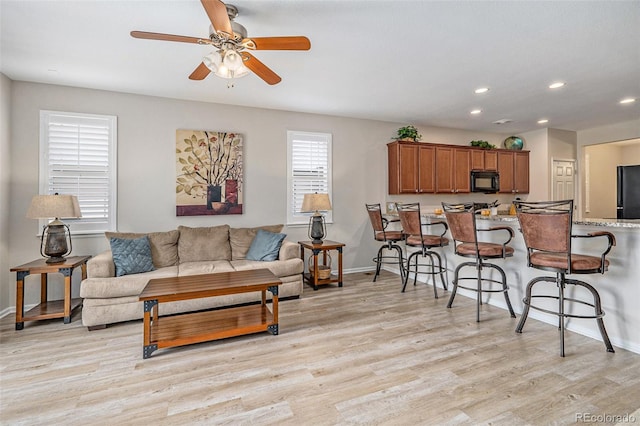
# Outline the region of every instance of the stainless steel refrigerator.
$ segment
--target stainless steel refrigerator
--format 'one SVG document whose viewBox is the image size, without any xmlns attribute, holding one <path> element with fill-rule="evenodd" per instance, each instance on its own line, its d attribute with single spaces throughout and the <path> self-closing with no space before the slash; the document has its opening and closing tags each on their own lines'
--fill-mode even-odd
<svg viewBox="0 0 640 426">
<path fill-rule="evenodd" d="M 617 219 L 640 219 L 640 165 L 634 165 L 630 166 L 617 166 Z"/>
</svg>

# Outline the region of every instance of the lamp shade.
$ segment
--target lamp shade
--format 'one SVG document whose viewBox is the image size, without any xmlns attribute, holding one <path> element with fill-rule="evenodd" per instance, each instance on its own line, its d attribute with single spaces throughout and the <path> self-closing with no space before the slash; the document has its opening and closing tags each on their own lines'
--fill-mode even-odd
<svg viewBox="0 0 640 426">
<path fill-rule="evenodd" d="M 78 218 L 82 217 L 77 197 L 73 195 L 35 195 L 32 200 L 26 215 L 27 218 L 35 219 L 60 218 Z"/>
<path fill-rule="evenodd" d="M 309 193 L 304 195 L 303 204 L 302 202 L 301 212 L 329 211 L 332 207 L 330 202 L 329 195 L 325 193 Z"/>
</svg>

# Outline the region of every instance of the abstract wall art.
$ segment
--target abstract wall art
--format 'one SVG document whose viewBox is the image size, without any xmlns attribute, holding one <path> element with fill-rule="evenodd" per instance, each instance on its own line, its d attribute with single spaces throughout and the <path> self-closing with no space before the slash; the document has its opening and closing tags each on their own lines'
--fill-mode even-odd
<svg viewBox="0 0 640 426">
<path fill-rule="evenodd" d="M 243 140 L 240 134 L 228 132 L 177 129 L 176 134 L 176 216 L 243 214 Z"/>
</svg>

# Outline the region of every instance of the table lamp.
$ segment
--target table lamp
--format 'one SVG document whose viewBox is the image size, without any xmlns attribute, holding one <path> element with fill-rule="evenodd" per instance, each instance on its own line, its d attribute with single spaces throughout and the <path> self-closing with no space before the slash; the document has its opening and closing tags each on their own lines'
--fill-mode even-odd
<svg viewBox="0 0 640 426">
<path fill-rule="evenodd" d="M 314 212 L 310 219 L 308 231 L 308 235 L 313 244 L 322 244 L 322 240 L 326 235 L 326 228 L 324 218 L 324 216 L 319 212 L 331 210 L 331 205 L 329 195 L 325 193 L 316 193 L 318 192 L 305 194 L 304 197 L 301 212 Z"/>
<path fill-rule="evenodd" d="M 27 218 L 38 219 L 55 219 L 43 227 L 41 242 L 40 252 L 43 257 L 47 258 L 46 263 L 60 263 L 65 261 L 65 256 L 71 253 L 72 247 L 69 227 L 60 220 L 60 218 L 77 218 L 81 217 L 81 213 L 77 197 L 73 195 L 60 195 L 56 193 L 55 195 L 35 195 L 32 199 L 31 204 L 26 215 Z"/>
</svg>

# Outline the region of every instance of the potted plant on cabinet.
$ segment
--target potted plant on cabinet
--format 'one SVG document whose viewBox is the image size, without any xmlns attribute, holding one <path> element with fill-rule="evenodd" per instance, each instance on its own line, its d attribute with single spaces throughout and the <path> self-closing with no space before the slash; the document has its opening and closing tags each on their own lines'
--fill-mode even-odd
<svg viewBox="0 0 640 426">
<path fill-rule="evenodd" d="M 486 141 L 482 140 L 474 140 L 470 142 L 470 146 L 486 149 L 496 149 L 496 146 Z"/>
<path fill-rule="evenodd" d="M 418 131 L 416 127 L 412 125 L 408 125 L 400 128 L 397 130 L 397 134 L 395 138 L 397 140 L 405 140 L 405 141 L 409 140 L 414 142 L 418 142 L 418 141 L 422 136 Z"/>
</svg>

